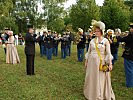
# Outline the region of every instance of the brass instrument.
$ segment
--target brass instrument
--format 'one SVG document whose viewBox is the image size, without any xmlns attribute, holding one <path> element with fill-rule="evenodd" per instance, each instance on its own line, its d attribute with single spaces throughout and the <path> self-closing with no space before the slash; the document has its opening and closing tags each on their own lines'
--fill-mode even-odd
<svg viewBox="0 0 133 100">
<path fill-rule="evenodd" d="M 81 38 L 81 37 L 78 32 L 75 37 L 74 35 L 74 39 L 73 44 L 76 45 L 80 42 Z"/>
<path fill-rule="evenodd" d="M 109 34 L 107 34 L 107 38 L 110 44 L 112 43 L 111 35 Z"/>
<path fill-rule="evenodd" d="M 110 36 L 111 35 L 107 36 L 108 39 L 110 43 L 114 42 L 115 44 L 117 41 L 116 35 L 112 35 Z"/>
<path fill-rule="evenodd" d="M 122 37 L 126 37 L 129 33 L 128 31 L 124 32 L 123 32 L 118 36 Z M 123 42 L 121 43 L 122 49 L 123 53 L 125 50 L 125 44 L 127 43 Z"/>
<path fill-rule="evenodd" d="M 120 34 L 121 37 L 124 37 L 128 35 L 129 33 L 122 32 L 124 33 Z"/>
<path fill-rule="evenodd" d="M 113 42 L 115 42 L 116 44 L 117 40 L 116 35 L 114 35 L 113 38 Z"/>
</svg>

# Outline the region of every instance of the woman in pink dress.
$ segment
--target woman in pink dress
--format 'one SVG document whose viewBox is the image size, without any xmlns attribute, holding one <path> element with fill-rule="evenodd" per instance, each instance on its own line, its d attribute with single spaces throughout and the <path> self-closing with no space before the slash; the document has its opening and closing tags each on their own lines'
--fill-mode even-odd
<svg viewBox="0 0 133 100">
<path fill-rule="evenodd" d="M 113 58 L 110 51 L 110 46 L 109 41 L 105 38 L 103 37 L 105 29 L 105 24 L 103 22 L 99 21 L 97 21 L 93 20 L 92 25 L 94 29 L 94 32 L 96 36 L 96 38 L 91 40 L 90 44 L 89 49 L 86 55 L 85 54 L 86 60 L 85 64 L 86 70 L 85 82 L 84 87 L 84 96 L 89 100 L 115 100 L 115 96 L 113 90 L 112 91 L 111 81 L 111 77 L 110 72 L 105 72 L 100 70 L 100 64 L 102 65 L 106 64 L 105 63 L 109 65 L 109 71 L 111 71 L 113 66 L 112 65 L 112 60 Z M 98 49 L 99 50 L 101 57 L 99 55 L 98 53 Z M 104 60 L 100 61 L 101 58 Z"/>
<path fill-rule="evenodd" d="M 6 57 L 6 63 L 9 64 L 15 64 L 20 63 L 20 61 L 17 51 L 17 49 L 14 43 L 15 40 L 13 35 L 13 31 L 9 31 L 8 34 L 9 34 L 9 38 L 7 42 L 6 43 L 6 50 L 7 48 Z"/>
</svg>

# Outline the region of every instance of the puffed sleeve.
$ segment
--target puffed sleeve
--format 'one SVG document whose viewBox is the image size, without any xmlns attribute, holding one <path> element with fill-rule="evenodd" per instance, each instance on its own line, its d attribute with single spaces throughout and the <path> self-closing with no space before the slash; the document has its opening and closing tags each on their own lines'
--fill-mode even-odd
<svg viewBox="0 0 133 100">
<path fill-rule="evenodd" d="M 110 64 L 111 61 L 112 63 L 113 57 L 111 53 L 110 44 L 108 40 L 106 40 L 105 47 L 106 48 L 105 55 L 105 62 L 108 64 Z"/>
<path fill-rule="evenodd" d="M 85 59 L 87 60 L 91 52 L 91 42 L 90 42 L 88 51 L 85 55 Z"/>
</svg>

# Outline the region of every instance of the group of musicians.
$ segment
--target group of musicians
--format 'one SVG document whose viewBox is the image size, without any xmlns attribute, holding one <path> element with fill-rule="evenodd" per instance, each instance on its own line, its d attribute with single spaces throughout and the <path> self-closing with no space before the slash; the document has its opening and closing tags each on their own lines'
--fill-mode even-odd
<svg viewBox="0 0 133 100">
<path fill-rule="evenodd" d="M 58 35 L 58 33 L 54 32 L 55 33 L 51 34 L 51 30 L 48 30 L 48 32 L 46 31 L 43 32 L 43 35 L 40 35 L 39 38 L 40 42 L 39 40 L 40 50 L 41 57 L 42 57 L 46 56 L 48 60 L 51 60 L 52 59 L 52 55 L 54 56 L 58 56 L 58 47 L 60 41 L 61 43 L 61 58 L 64 59 L 67 57 L 65 56 L 70 56 L 71 48 L 71 39 L 70 32 L 68 31 L 63 33 L 62 36 Z"/>
<path fill-rule="evenodd" d="M 64 59 L 67 57 L 65 56 L 70 56 L 71 52 L 71 41 L 70 32 L 68 31 L 63 33 L 62 36 L 58 35 L 55 31 L 52 35 L 51 30 L 45 31 L 44 30 L 43 35 L 36 35 L 34 34 L 33 25 L 29 25 L 28 28 L 28 32 L 25 37 L 25 50 L 27 65 L 27 75 L 34 75 L 34 66 L 35 50 L 35 43 L 39 43 L 40 47 L 40 53 L 41 57 L 45 57 L 46 56 L 48 60 L 51 60 L 52 58 L 52 56 L 58 56 L 58 47 L 60 41 L 61 43 L 61 58 Z"/>
<path fill-rule="evenodd" d="M 58 35 L 58 33 L 54 32 L 55 33 L 51 34 L 51 30 L 45 31 L 44 30 L 43 35 L 37 36 L 32 33 L 34 33 L 33 30 L 33 26 L 31 27 L 29 27 L 29 32 L 27 34 L 31 33 L 33 35 L 29 35 L 33 38 L 32 41 L 35 41 L 33 42 L 27 42 L 31 40 L 30 39 L 27 39 L 27 35 L 26 34 L 25 41 L 26 48 L 29 48 L 28 52 L 31 53 L 32 53 L 30 50 L 32 50 L 32 47 L 29 46 L 32 46 L 27 44 L 32 43 L 33 43 L 33 44 L 37 42 L 39 42 L 40 47 L 40 51 L 41 57 L 42 57 L 46 56 L 48 60 L 50 60 L 52 59 L 52 55 L 54 56 L 58 56 L 58 46 L 60 41 L 61 43 L 61 58 L 64 59 L 67 57 L 65 56 L 70 56 L 71 54 L 71 44 L 72 38 L 71 40 L 70 32 L 68 31 L 63 33 L 62 36 Z M 89 47 L 89 43 L 94 37 L 95 39 L 95 35 L 91 29 L 87 30 L 89 31 L 89 35 L 85 35 L 83 31 L 83 29 L 79 28 L 78 31 L 78 38 L 76 39 L 77 43 L 76 42 L 77 46 L 77 57 L 79 62 L 82 62 L 84 58 L 84 51 L 86 47 L 86 49 L 87 51 Z M 114 63 L 118 58 L 118 53 L 119 41 L 117 41 L 116 36 L 119 34 L 121 34 L 121 30 L 120 29 L 116 29 L 115 32 L 113 30 L 109 29 L 106 34 L 105 37 L 109 40 L 111 47 L 111 52 L 114 58 L 112 62 L 113 66 L 114 64 Z M 31 29 L 32 31 L 32 32 L 30 31 Z M 34 55 L 35 52 L 33 53 Z M 34 50 L 35 51 L 34 49 L 33 52 Z"/>
<path fill-rule="evenodd" d="M 64 59 L 68 56 L 72 55 L 71 54 L 71 41 L 75 42 L 76 40 L 77 48 L 77 57 L 79 62 L 83 62 L 84 58 L 84 52 L 86 47 L 86 51 L 88 51 L 90 41 L 94 38 L 95 38 L 95 33 L 90 28 L 88 31 L 89 34 L 88 35 L 84 34 L 83 29 L 79 28 L 78 31 L 77 35 L 75 36 L 74 40 L 72 40 L 71 33 L 70 31 L 64 32 L 62 35 L 62 36 L 55 32 L 53 33 L 52 34 L 51 30 L 45 31 L 44 30 L 43 35 L 35 35 L 34 32 L 33 25 L 29 25 L 28 28 L 28 32 L 25 37 L 25 47 L 26 61 L 27 75 L 34 75 L 34 67 L 35 49 L 35 44 L 38 43 L 39 43 L 40 47 L 40 53 L 41 57 L 45 57 L 46 56 L 48 60 L 52 60 L 52 56 L 58 56 L 58 46 L 60 42 L 61 44 L 61 58 Z M 132 48 L 133 42 L 133 24 L 130 24 L 130 28 L 129 32 L 126 32 L 126 34 L 122 34 L 121 30 L 120 29 L 116 29 L 114 30 L 108 29 L 104 37 L 107 38 L 110 44 L 111 54 L 113 55 L 112 66 L 118 58 L 118 51 L 119 45 L 124 43 L 124 52 L 122 56 L 123 58 L 124 56 L 124 62 L 126 77 L 127 87 L 132 87 L 133 85 L 133 46 Z M 8 34 L 4 34 L 5 40 L 8 36 Z M 4 46 L 4 48 L 6 54 L 6 49 Z M 4 39 L 3 40 L 4 42 Z"/>
</svg>

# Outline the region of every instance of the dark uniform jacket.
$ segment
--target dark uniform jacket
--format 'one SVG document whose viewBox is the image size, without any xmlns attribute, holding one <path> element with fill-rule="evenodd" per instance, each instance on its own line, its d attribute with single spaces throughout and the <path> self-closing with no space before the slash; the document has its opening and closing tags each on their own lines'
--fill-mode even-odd
<svg viewBox="0 0 133 100">
<path fill-rule="evenodd" d="M 68 44 L 68 40 L 69 41 L 67 37 L 62 37 L 60 41 L 61 41 L 61 48 L 66 48 Z"/>
<path fill-rule="evenodd" d="M 68 41 L 68 45 L 71 45 L 72 38 L 71 35 L 67 35 Z"/>
<path fill-rule="evenodd" d="M 40 38 L 40 44 L 44 46 L 46 46 L 46 36 L 42 35 Z"/>
<path fill-rule="evenodd" d="M 90 42 L 92 39 L 89 37 L 90 38 L 86 38 L 86 45 L 89 46 Z"/>
<path fill-rule="evenodd" d="M 115 41 L 115 37 L 111 37 L 112 43 L 110 44 L 111 48 L 111 54 L 116 54 L 118 50 L 119 46 L 119 42 L 117 41 Z"/>
<path fill-rule="evenodd" d="M 112 42 L 111 44 L 110 42 L 111 54 L 116 54 L 118 50 L 119 46 L 119 42 L 117 41 L 116 37 L 114 37 L 110 36 L 110 38 Z M 105 34 L 105 38 L 109 39 L 108 38 L 108 34 Z M 115 42 L 115 40 L 116 40 L 116 41 Z"/>
<path fill-rule="evenodd" d="M 37 42 L 37 39 L 36 39 L 34 34 L 33 36 L 29 33 L 27 33 L 25 37 L 25 54 L 28 55 L 35 55 L 35 42 Z"/>
<path fill-rule="evenodd" d="M 46 47 L 50 49 L 51 48 L 53 48 L 53 36 L 52 35 L 48 35 L 46 38 Z"/>
<path fill-rule="evenodd" d="M 116 54 L 118 50 L 119 46 L 119 42 L 115 42 L 113 37 L 112 39 L 112 43 L 110 44 L 111 50 L 111 54 Z"/>
<path fill-rule="evenodd" d="M 119 42 L 125 42 L 126 43 L 125 46 L 125 51 L 123 53 L 122 57 L 123 57 L 128 60 L 132 60 L 133 62 L 133 33 L 129 33 L 129 35 L 125 37 L 122 37 L 118 36 L 117 39 Z"/>
<path fill-rule="evenodd" d="M 78 43 L 77 48 L 80 49 L 84 49 L 85 47 L 86 39 L 85 35 L 81 35 L 80 37 L 81 41 Z"/>
<path fill-rule="evenodd" d="M 57 37 L 53 37 L 53 47 L 58 47 L 58 46 L 60 39 L 56 38 Z"/>
</svg>

